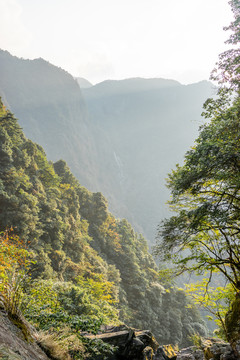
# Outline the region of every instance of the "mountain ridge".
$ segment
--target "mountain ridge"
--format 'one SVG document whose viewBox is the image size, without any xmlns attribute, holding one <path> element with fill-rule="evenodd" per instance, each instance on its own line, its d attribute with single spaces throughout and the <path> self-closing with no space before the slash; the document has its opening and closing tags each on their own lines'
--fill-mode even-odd
<svg viewBox="0 0 240 360">
<path fill-rule="evenodd" d="M 79 179 L 80 183 L 92 191 L 100 191 L 107 197 L 111 211 L 118 217 L 128 219 L 134 226 L 137 231 L 142 233 L 153 243 L 158 222 L 168 214 L 164 204 L 168 197 L 165 182 L 166 175 L 176 163 L 182 160 L 185 152 L 192 144 L 196 137 L 201 118 L 202 104 L 213 92 L 212 84 L 207 81 L 189 85 L 182 85 L 175 80 L 134 78 L 122 80 L 110 80 L 94 85 L 87 89 L 80 89 L 78 82 L 67 72 L 41 59 L 33 60 L 24 60 L 12 56 L 8 52 L 0 51 L 0 93 L 10 108 L 20 120 L 20 124 L 29 138 L 43 146 L 49 159 L 55 161 L 60 158 L 66 160 L 75 176 Z"/>
<path fill-rule="evenodd" d="M 117 203 L 124 203 L 134 216 L 129 222 L 140 224 L 146 237 L 153 243 L 157 226 L 161 218 L 167 216 L 167 211 L 164 204 L 169 196 L 165 183 L 166 176 L 177 163 L 183 161 L 183 155 L 193 143 L 197 135 L 199 125 L 203 123 L 201 116 L 203 102 L 214 93 L 214 88 L 211 82 L 203 81 L 197 84 L 183 85 L 179 84 L 166 87 L 129 92 L 128 86 L 124 87 L 125 83 L 135 83 L 135 78 L 123 81 L 107 81 L 88 89 L 83 89 L 83 95 L 88 109 L 89 121 L 92 125 L 100 159 L 102 159 L 101 170 L 107 172 L 105 161 L 109 163 L 111 158 L 118 159 L 118 173 L 114 173 L 116 182 L 120 188 L 114 193 Z M 101 187 L 104 194 L 109 198 L 110 192 L 102 182 Z M 114 208 L 114 214 L 122 215 Z M 107 150 L 104 144 L 109 144 Z"/>
<path fill-rule="evenodd" d="M 130 78 L 119 80 L 113 80 L 111 79 L 103 81 L 92 86 L 94 89 L 98 89 L 102 96 L 101 89 L 105 95 L 114 94 L 112 95 L 118 94 L 125 93 L 127 88 L 128 93 L 146 91 L 154 89 L 159 89 L 169 87 L 180 86 L 181 84 L 176 81 L 171 79 L 155 78 L 145 78 L 138 77 L 134 78 Z M 88 88 L 83 91 L 88 91 Z"/>
</svg>

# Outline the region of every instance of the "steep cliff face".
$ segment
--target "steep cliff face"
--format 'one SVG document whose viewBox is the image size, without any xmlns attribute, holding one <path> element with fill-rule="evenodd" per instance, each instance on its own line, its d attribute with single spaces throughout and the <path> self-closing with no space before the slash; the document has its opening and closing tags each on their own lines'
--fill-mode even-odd
<svg viewBox="0 0 240 360">
<path fill-rule="evenodd" d="M 87 110 L 78 83 L 72 76 L 62 69 L 52 65 L 42 59 L 28 60 L 20 59 L 11 55 L 5 51 L 0 51 L 0 93 L 5 103 L 16 116 L 27 137 L 43 146 L 49 158 L 53 161 L 62 158 L 68 162 L 72 170 L 82 183 L 90 188 L 96 188 L 97 159 L 95 146 L 91 129 L 87 121 Z"/>
</svg>

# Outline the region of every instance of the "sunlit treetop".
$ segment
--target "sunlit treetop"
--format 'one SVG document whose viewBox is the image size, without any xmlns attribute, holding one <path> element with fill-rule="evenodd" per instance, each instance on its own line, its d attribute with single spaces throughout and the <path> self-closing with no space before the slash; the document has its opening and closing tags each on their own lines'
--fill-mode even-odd
<svg viewBox="0 0 240 360">
<path fill-rule="evenodd" d="M 232 32 L 229 38 L 226 42 L 226 44 L 233 45 L 233 48 L 226 51 L 219 55 L 219 60 L 216 65 L 218 66 L 213 70 L 211 75 L 211 79 L 216 81 L 222 86 L 230 88 L 239 91 L 240 85 L 240 51 L 239 47 L 240 37 L 240 4 L 239 0 L 231 0 L 229 3 L 232 9 L 234 15 L 234 19 L 229 26 L 225 27 L 224 26 L 224 30 Z"/>
</svg>

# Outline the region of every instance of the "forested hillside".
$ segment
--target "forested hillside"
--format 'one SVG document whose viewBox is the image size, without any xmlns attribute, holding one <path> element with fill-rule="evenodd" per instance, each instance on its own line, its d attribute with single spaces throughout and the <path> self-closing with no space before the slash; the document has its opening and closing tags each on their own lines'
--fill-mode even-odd
<svg viewBox="0 0 240 360">
<path fill-rule="evenodd" d="M 164 204 L 168 197 L 168 192 L 165 187 L 165 178 L 174 164 L 182 161 L 184 153 L 196 137 L 201 120 L 202 103 L 215 92 L 210 81 L 184 86 L 174 80 L 154 79 L 131 79 L 120 81 L 107 81 L 80 91 L 78 84 L 71 75 L 41 59 L 27 60 L 17 58 L 4 51 L 0 51 L 0 93 L 6 103 L 18 118 L 27 137 L 43 146 L 49 158 L 54 161 L 61 158 L 67 162 L 72 172 L 82 184 L 92 191 L 100 191 L 107 197 L 110 209 L 118 217 L 127 218 L 135 229 L 143 233 L 152 244 L 158 223 L 166 214 L 166 209 Z"/>
<path fill-rule="evenodd" d="M 154 243 L 156 229 L 160 219 L 164 218 L 167 214 L 167 208 L 165 204 L 168 198 L 169 194 L 165 184 L 165 178 L 175 164 L 182 161 L 184 153 L 192 143 L 202 122 L 201 115 L 203 102 L 214 93 L 213 85 L 209 82 L 205 81 L 195 84 L 184 86 L 176 81 L 163 79 L 145 79 L 138 78 L 119 81 L 106 81 L 82 91 L 86 102 L 89 114 L 89 121 L 92 126 L 95 141 L 98 151 L 102 177 L 98 180 L 102 190 L 109 197 L 114 199 L 113 208 L 118 215 L 123 216 L 123 212 L 118 207 L 120 203 L 126 206 L 132 217 L 130 218 L 133 223 L 141 226 L 150 243 Z M 109 173 L 108 165 L 113 157 L 117 167 L 117 171 Z M 113 181 L 110 188 L 106 186 L 104 174 L 108 174 Z"/>
<path fill-rule="evenodd" d="M 0 220 L 1 232 L 11 228 L 14 233 L 20 237 L 29 251 L 33 252 L 34 263 L 31 270 L 32 281 L 36 282 L 34 287 L 46 287 L 48 296 L 41 311 L 46 310 L 46 303 L 51 302 L 51 295 L 54 290 L 63 310 L 71 314 L 85 316 L 90 319 L 101 320 L 103 324 L 110 324 L 122 321 L 135 327 L 151 329 L 161 343 L 178 343 L 185 346 L 189 341 L 189 336 L 194 333 L 205 334 L 205 328 L 196 310 L 187 307 L 187 299 L 183 292 L 173 288 L 165 289 L 160 282 L 157 269 L 150 254 L 145 239 L 135 232 L 126 220 L 118 220 L 108 211 L 107 202 L 101 193 L 92 193 L 79 184 L 64 161 L 60 160 L 54 163 L 48 162 L 43 148 L 25 137 L 15 117 L 0 103 Z"/>
<path fill-rule="evenodd" d="M 72 76 L 62 69 L 55 66 L 42 59 L 28 60 L 20 59 L 11 55 L 6 51 L 0 50 L 0 94 L 4 102 L 13 113 L 19 118 L 20 124 L 28 138 L 39 143 L 45 150 L 49 158 L 53 161 L 62 158 L 69 163 L 69 165 L 74 173 L 81 181 L 85 185 L 89 188 L 96 189 L 98 185 L 96 181 L 98 170 L 95 147 L 91 129 L 87 120 L 87 111 L 78 83 Z"/>
</svg>

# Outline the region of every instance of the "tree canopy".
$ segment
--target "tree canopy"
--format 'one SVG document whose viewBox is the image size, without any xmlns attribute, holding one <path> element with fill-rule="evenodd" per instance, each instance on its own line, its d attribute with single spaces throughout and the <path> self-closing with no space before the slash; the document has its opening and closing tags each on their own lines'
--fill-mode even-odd
<svg viewBox="0 0 240 360">
<path fill-rule="evenodd" d="M 34 261 L 31 265 L 31 277 L 26 302 L 26 316 L 39 328 L 48 326 L 49 316 L 54 320 L 64 312 L 64 322 L 68 323 L 72 319 L 75 323 L 76 317 L 84 317 L 88 324 L 117 324 L 120 320 L 136 328 L 148 328 L 157 334 L 159 341 L 167 343 L 172 342 L 185 345 L 189 344 L 188 336 L 194 333 L 200 327 L 203 335 L 206 330 L 198 313 L 194 310 L 187 308 L 187 300 L 183 291 L 173 290 L 166 292 L 159 279 L 157 267 L 148 251 L 146 240 L 140 235 L 136 233 L 127 221 L 117 219 L 109 212 L 107 201 L 101 193 L 93 193 L 81 186 L 68 167 L 65 161 L 60 160 L 53 164 L 48 161 L 42 148 L 30 140 L 26 139 L 13 114 L 5 109 L 0 99 L 0 232 L 8 228 L 12 227 L 17 239 L 21 239 L 23 248 L 31 252 Z M 4 266 L 4 278 L 0 278 L 0 296 L 9 293 L 8 289 L 12 288 L 11 278 L 15 273 L 15 261 L 11 267 L 10 258 L 5 251 L 12 250 L 10 246 L 4 247 L 0 233 L 0 269 Z M 16 245 L 16 254 L 22 254 L 22 250 Z M 1 261 L 10 260 L 6 267 Z M 174 329 L 171 323 L 177 323 Z M 174 303 L 174 311 L 171 304 Z"/>
<path fill-rule="evenodd" d="M 227 281 L 231 283 L 236 291 L 240 291 L 240 250 L 239 246 L 240 236 L 240 119 L 240 54 L 238 49 L 240 29 L 240 2 L 236 0 L 229 1 L 233 11 L 234 20 L 226 30 L 231 30 L 232 34 L 227 42 L 235 47 L 220 55 L 217 67 L 213 72 L 211 78 L 218 81 L 220 85 L 217 99 L 210 99 L 205 102 L 203 114 L 207 120 L 206 124 L 200 128 L 200 132 L 195 144 L 186 154 L 183 167 L 178 165 L 169 176 L 168 184 L 172 194 L 170 205 L 176 214 L 160 223 L 158 236 L 159 241 L 155 251 L 164 260 L 172 260 L 177 266 L 177 272 L 192 271 L 202 274 L 209 270 L 209 282 L 214 271 L 222 273 Z"/>
</svg>

